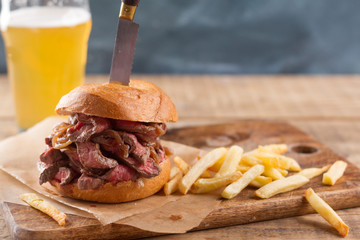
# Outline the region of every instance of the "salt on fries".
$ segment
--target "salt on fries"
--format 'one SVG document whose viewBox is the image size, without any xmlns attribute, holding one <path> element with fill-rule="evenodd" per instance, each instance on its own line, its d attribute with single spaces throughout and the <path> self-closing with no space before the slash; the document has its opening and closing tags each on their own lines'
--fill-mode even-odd
<svg viewBox="0 0 360 240">
<path fill-rule="evenodd" d="M 326 165 L 328 166 L 325 166 L 321 168 L 310 168 L 304 169 L 301 171 L 297 173 L 297 174 L 307 177 L 309 179 L 311 179 L 315 177 L 320 175 L 329 169 L 330 165 Z"/>
<path fill-rule="evenodd" d="M 294 175 L 292 176 L 274 181 L 262 187 L 255 191 L 255 193 L 258 197 L 263 198 L 269 198 L 277 194 L 290 191 L 298 188 L 309 182 L 309 179 L 301 175 Z"/>
<path fill-rule="evenodd" d="M 347 163 L 343 161 L 339 160 L 333 164 L 327 172 L 323 174 L 323 178 L 322 180 L 323 184 L 330 185 L 334 185 L 337 181 L 343 174 L 347 166 Z"/>
<path fill-rule="evenodd" d="M 349 231 L 349 228 L 337 214 L 329 205 L 314 192 L 312 188 L 310 188 L 305 191 L 305 197 L 312 207 L 328 222 L 344 237 L 346 237 Z"/>
<path fill-rule="evenodd" d="M 224 190 L 221 195 L 223 198 L 230 199 L 234 197 L 240 193 L 245 187 L 249 185 L 251 181 L 252 181 L 258 176 L 262 174 L 264 170 L 264 166 L 262 165 L 255 165 L 246 172 L 245 172 L 243 176 L 236 181 L 227 186 Z"/>
<path fill-rule="evenodd" d="M 236 171 L 230 174 L 218 177 L 210 178 L 201 178 L 196 181 L 193 185 L 191 189 L 190 189 L 192 193 L 204 193 L 216 190 L 237 180 L 241 177 L 242 177 L 242 173 L 238 171 Z"/>
<path fill-rule="evenodd" d="M 208 153 L 204 156 L 192 166 L 192 167 L 182 179 L 179 185 L 179 191 L 185 195 L 193 184 L 205 170 L 216 163 L 217 161 L 227 153 L 227 151 L 225 148 L 221 147 L 213 150 Z"/>
<path fill-rule="evenodd" d="M 56 208 L 48 202 L 45 201 L 33 193 L 26 193 L 20 195 L 20 199 L 27 203 L 31 206 L 35 208 L 48 215 L 58 222 L 59 225 L 61 226 L 65 225 L 66 214 L 65 214 L 61 212 Z"/>
</svg>

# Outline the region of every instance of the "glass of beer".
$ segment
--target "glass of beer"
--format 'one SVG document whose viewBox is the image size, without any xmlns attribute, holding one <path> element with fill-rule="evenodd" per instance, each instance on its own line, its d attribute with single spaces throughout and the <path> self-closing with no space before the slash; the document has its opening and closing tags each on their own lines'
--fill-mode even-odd
<svg viewBox="0 0 360 240">
<path fill-rule="evenodd" d="M 84 80 L 87 51 L 87 44 L 92 24 L 88 1 L 84 0 L 2 0 L 2 7 L 0 21 L 1 30 L 5 45 L 8 75 L 13 93 L 16 109 L 16 120 L 20 129 L 26 129 L 48 116 L 55 114 L 54 110 L 61 97 L 77 86 L 83 84 Z"/>
</svg>

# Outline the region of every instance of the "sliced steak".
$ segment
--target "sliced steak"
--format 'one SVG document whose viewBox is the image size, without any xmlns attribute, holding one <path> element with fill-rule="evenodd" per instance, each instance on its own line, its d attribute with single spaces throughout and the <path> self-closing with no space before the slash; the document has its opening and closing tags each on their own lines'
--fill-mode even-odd
<svg viewBox="0 0 360 240">
<path fill-rule="evenodd" d="M 93 134 L 99 133 L 111 127 L 110 121 L 108 119 L 99 117 L 84 115 L 86 114 L 76 114 L 76 117 L 78 121 L 74 126 L 69 128 L 67 131 L 68 134 L 70 134 L 70 140 L 73 142 L 84 142 L 88 141 Z"/>
<path fill-rule="evenodd" d="M 69 159 L 69 163 L 70 167 L 78 173 L 81 173 L 81 168 L 83 167 L 80 161 L 79 154 L 78 156 L 77 149 L 74 147 L 69 146 L 65 148 L 64 147 L 63 153 L 65 153 Z"/>
<path fill-rule="evenodd" d="M 129 152 L 130 148 L 129 145 L 125 144 L 123 138 L 121 138 L 117 132 L 113 130 L 108 129 L 99 134 L 95 135 L 91 138 L 92 142 L 94 142 L 100 144 L 101 148 L 102 149 L 108 152 L 113 154 L 119 158 L 126 158 L 129 156 Z"/>
<path fill-rule="evenodd" d="M 151 131 L 147 132 L 142 132 L 136 133 L 136 135 L 140 141 L 147 145 L 151 145 L 154 146 L 154 145 L 160 136 L 164 135 L 166 132 L 166 124 L 164 123 L 150 123 L 149 127 L 150 126 L 154 128 Z"/>
<path fill-rule="evenodd" d="M 100 179 L 101 178 L 96 178 L 85 175 L 87 174 L 82 174 L 77 181 L 77 185 L 80 190 L 86 190 L 95 189 L 103 185 L 104 184 L 104 180 Z"/>
<path fill-rule="evenodd" d="M 162 162 L 163 162 L 165 158 L 166 152 L 162 146 L 156 150 L 156 151 L 158 155 L 160 164 Z"/>
<path fill-rule="evenodd" d="M 129 145 L 130 149 L 129 151 L 132 156 L 133 157 L 137 160 L 141 162 L 142 164 L 145 163 L 145 162 L 150 155 L 150 151 L 149 148 L 142 145 L 138 142 L 137 137 L 133 134 L 119 131 L 118 133 L 120 137 L 123 141 L 124 142 Z"/>
<path fill-rule="evenodd" d="M 144 164 L 141 163 L 134 158 L 132 157 L 128 157 L 130 158 L 123 159 L 123 160 L 127 165 L 135 170 L 142 176 L 146 178 L 150 178 L 156 176 L 160 173 L 160 169 L 158 165 L 155 163 L 153 159 L 149 157 L 145 162 Z"/>
<path fill-rule="evenodd" d="M 45 139 L 45 144 L 49 147 L 53 147 L 52 144 L 52 140 L 54 136 L 53 132 L 52 134 L 51 134 L 47 137 Z"/>
<path fill-rule="evenodd" d="M 166 130 L 166 124 L 162 123 L 145 123 L 129 121 L 118 120 L 114 120 L 113 122 L 113 126 L 115 130 L 125 131 L 128 132 L 133 133 L 143 142 L 150 143 L 154 142 L 157 138 L 165 134 Z"/>
<path fill-rule="evenodd" d="M 144 123 L 132 121 L 120 120 L 113 120 L 113 126 L 115 130 L 117 130 L 129 132 L 148 132 L 152 130 L 154 129 L 150 126 L 145 125 Z"/>
<path fill-rule="evenodd" d="M 118 165 L 118 163 L 115 159 L 108 158 L 102 155 L 99 144 L 94 143 L 90 142 L 85 142 L 87 143 L 76 143 L 78 156 L 79 156 L 82 166 L 83 166 L 88 169 L 109 169 L 114 167 Z"/>
<path fill-rule="evenodd" d="M 160 147 L 156 149 L 152 147 L 150 147 L 150 157 L 154 159 L 157 164 L 161 163 L 161 161 L 162 163 L 165 157 L 165 152 L 162 147 L 161 145 Z"/>
<path fill-rule="evenodd" d="M 99 144 L 103 150 L 112 154 L 118 159 L 124 159 L 129 157 L 129 154 L 137 160 L 143 164 L 150 155 L 150 151 L 148 147 L 143 146 L 137 139 L 135 135 L 130 133 L 119 131 L 110 130 L 108 129 L 99 134 L 95 135 L 91 138 L 92 141 Z"/>
<path fill-rule="evenodd" d="M 60 182 L 60 185 L 65 185 L 71 182 L 75 176 L 76 174 L 70 168 L 66 167 L 60 167 L 54 178 Z"/>
<path fill-rule="evenodd" d="M 44 152 L 40 155 L 40 161 L 45 163 L 48 164 L 54 164 L 56 162 L 67 157 L 63 155 L 63 154 L 59 149 L 55 149 L 51 147 L 49 149 Z"/>
<path fill-rule="evenodd" d="M 61 160 L 63 161 L 58 161 L 53 164 L 50 164 L 44 168 L 40 175 L 39 181 L 40 185 L 54 178 L 59 170 L 60 167 L 63 167 L 67 165 L 68 163 L 68 161 L 66 160 Z"/>
<path fill-rule="evenodd" d="M 114 168 L 110 170 L 105 174 L 104 174 L 101 178 L 108 182 L 118 182 L 134 180 L 137 178 L 137 174 L 136 171 L 125 165 L 119 165 Z"/>
</svg>

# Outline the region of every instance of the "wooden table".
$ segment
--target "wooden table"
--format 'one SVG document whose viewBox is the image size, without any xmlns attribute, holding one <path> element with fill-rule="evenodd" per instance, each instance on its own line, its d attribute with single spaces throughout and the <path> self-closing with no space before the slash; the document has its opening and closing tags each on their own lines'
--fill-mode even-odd
<svg viewBox="0 0 360 240">
<path fill-rule="evenodd" d="M 166 91 L 176 104 L 180 118 L 178 123 L 170 124 L 170 128 L 211 123 L 233 122 L 242 119 L 279 119 L 288 121 L 316 138 L 353 163 L 360 167 L 360 76 L 227 76 L 223 75 L 217 76 L 198 75 L 194 76 L 163 75 L 159 76 L 147 75 L 140 75 L 135 77 L 153 82 Z M 317 214 L 303 216 L 210 230 L 156 238 L 157 239 L 248 239 L 336 239 L 340 236 Z M 0 140 L 17 133 L 14 117 L 13 105 L 9 84 L 5 76 L 0 76 Z M 360 239 L 360 208 L 337 211 L 351 229 L 347 239 Z M 0 214 L 0 239 L 11 239 L 3 218 Z M 108 76 L 87 76 L 87 82 L 107 82 Z"/>
</svg>

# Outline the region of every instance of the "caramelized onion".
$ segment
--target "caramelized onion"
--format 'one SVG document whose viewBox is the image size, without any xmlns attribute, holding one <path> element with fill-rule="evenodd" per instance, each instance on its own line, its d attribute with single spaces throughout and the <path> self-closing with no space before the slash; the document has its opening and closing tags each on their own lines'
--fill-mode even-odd
<svg viewBox="0 0 360 240">
<path fill-rule="evenodd" d="M 67 129 L 73 126 L 73 125 L 63 122 L 54 127 L 53 131 L 54 135 L 52 139 L 52 145 L 55 149 L 59 149 L 64 148 L 70 145 L 73 142 L 68 138 L 70 137 L 68 133 L 67 134 Z"/>
</svg>

